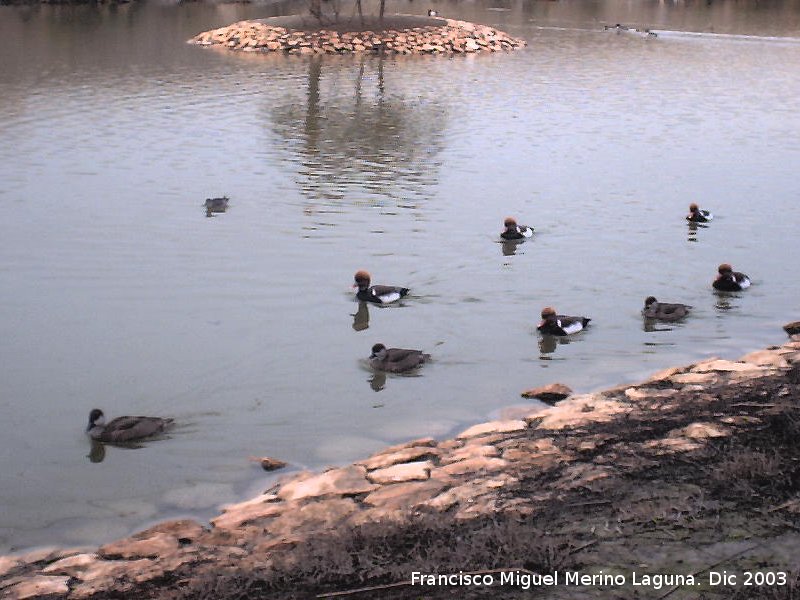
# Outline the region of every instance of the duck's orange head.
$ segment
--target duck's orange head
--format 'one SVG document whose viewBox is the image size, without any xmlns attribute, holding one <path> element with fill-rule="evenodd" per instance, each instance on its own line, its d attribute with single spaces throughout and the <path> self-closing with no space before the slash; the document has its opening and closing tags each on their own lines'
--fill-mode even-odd
<svg viewBox="0 0 800 600">
<path fill-rule="evenodd" d="M 695 203 L 691 203 L 689 207 L 689 211 L 693 213 L 698 211 L 699 209 L 698 205 Z"/>
<path fill-rule="evenodd" d="M 504 226 L 507 228 L 515 227 L 517 226 L 517 222 L 515 218 L 511 217 L 507 217 L 504 221 Z"/>
<path fill-rule="evenodd" d="M 371 279 L 370 273 L 365 270 L 359 270 L 354 274 L 355 285 L 352 287 L 365 287 L 369 286 Z"/>
<path fill-rule="evenodd" d="M 721 275 L 727 274 L 732 272 L 732 266 L 727 263 L 723 263 L 719 265 L 718 269 L 718 273 Z"/>
<path fill-rule="evenodd" d="M 541 318 L 546 320 L 549 316 L 550 317 L 556 316 L 556 312 L 554 308 L 552 307 L 546 307 L 542 309 L 541 314 Z"/>
</svg>

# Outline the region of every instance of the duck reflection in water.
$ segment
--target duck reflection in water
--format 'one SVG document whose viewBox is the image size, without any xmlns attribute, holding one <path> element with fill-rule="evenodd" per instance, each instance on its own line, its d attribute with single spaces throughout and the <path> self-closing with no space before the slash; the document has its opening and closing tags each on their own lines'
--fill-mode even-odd
<svg viewBox="0 0 800 600">
<path fill-rule="evenodd" d="M 572 343 L 572 339 L 568 337 L 551 335 L 549 334 L 544 334 L 539 337 L 539 346 L 540 354 L 545 355 L 554 353 L 559 345 Z"/>
<path fill-rule="evenodd" d="M 105 457 L 106 450 L 104 444 L 95 440 L 91 440 L 91 447 L 90 452 L 87 456 L 92 463 L 99 463 L 103 461 Z"/>
<path fill-rule="evenodd" d="M 355 331 L 361 331 L 367 329 L 369 326 L 369 317 L 370 319 L 368 303 L 363 301 L 359 301 L 358 311 L 352 315 L 354 318 L 352 326 Z"/>
<path fill-rule="evenodd" d="M 692 242 L 698 242 L 697 233 L 698 229 L 706 228 L 710 227 L 703 223 L 692 221 L 688 221 L 688 232 L 687 241 Z"/>
<path fill-rule="evenodd" d="M 227 211 L 229 204 L 229 199 L 226 195 L 222 197 L 208 198 L 205 200 L 204 207 L 206 210 L 206 217 L 213 217 L 215 213 L 223 213 Z"/>
<path fill-rule="evenodd" d="M 387 378 L 386 373 L 381 371 L 375 371 L 369 381 L 370 386 L 373 391 L 378 392 L 382 391 L 385 387 Z"/>
<path fill-rule="evenodd" d="M 518 247 L 522 242 L 521 240 L 501 240 L 501 247 L 503 256 L 512 256 L 516 254 Z"/>
</svg>

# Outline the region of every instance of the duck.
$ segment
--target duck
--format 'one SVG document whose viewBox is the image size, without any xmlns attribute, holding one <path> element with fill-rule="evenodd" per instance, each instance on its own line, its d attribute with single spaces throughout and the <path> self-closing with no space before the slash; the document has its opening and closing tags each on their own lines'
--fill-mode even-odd
<svg viewBox="0 0 800 600">
<path fill-rule="evenodd" d="M 369 359 L 370 366 L 375 370 L 396 373 L 407 372 L 420 366 L 430 359 L 430 355 L 414 349 L 388 348 L 382 343 L 378 343 L 373 345 Z"/>
<path fill-rule="evenodd" d="M 676 321 L 681 319 L 688 315 L 692 306 L 678 303 L 668 303 L 658 302 L 655 297 L 650 296 L 645 299 L 644 307 L 642 313 L 645 318 L 651 319 L 655 319 L 663 321 Z"/>
<path fill-rule="evenodd" d="M 430 9 L 427 11 L 427 15 L 430 17 L 438 17 L 439 15 L 438 11 L 434 10 L 435 9 Z"/>
<path fill-rule="evenodd" d="M 95 408 L 90 411 L 89 421 L 86 431 L 90 438 L 94 441 L 116 443 L 134 441 L 149 437 L 163 432 L 174 424 L 174 419 L 166 418 L 139 416 L 125 416 L 116 418 L 106 424 L 103 411 Z"/>
<path fill-rule="evenodd" d="M 560 336 L 564 336 L 579 332 L 587 326 L 592 319 L 585 317 L 557 315 L 555 309 L 551 307 L 545 307 L 541 312 L 542 321 L 538 325 L 537 329 L 544 334 Z"/>
<path fill-rule="evenodd" d="M 370 273 L 364 270 L 360 270 L 355 273 L 354 279 L 355 283 L 352 288 L 359 288 L 355 298 L 361 301 L 370 302 L 378 304 L 389 304 L 398 300 L 406 296 L 410 290 L 404 287 L 381 285 L 370 286 L 371 278 Z"/>
<path fill-rule="evenodd" d="M 222 196 L 224 197 L 206 198 L 204 206 L 208 212 L 217 212 L 221 213 L 226 211 L 228 207 L 229 202 L 229 198 L 226 196 Z"/>
<path fill-rule="evenodd" d="M 733 271 L 732 266 L 727 263 L 719 264 L 718 271 L 718 275 L 712 284 L 715 289 L 721 291 L 740 291 L 750 287 L 751 283 L 750 278 L 743 273 Z"/>
<path fill-rule="evenodd" d="M 504 230 L 500 235 L 503 240 L 518 240 L 532 237 L 533 233 L 533 228 L 522 225 L 523 226 L 518 225 L 516 219 L 512 217 L 507 217 L 504 221 Z"/>
<path fill-rule="evenodd" d="M 713 216 L 711 212 L 707 210 L 700 209 L 696 203 L 691 203 L 689 207 L 689 212 L 686 217 L 686 220 L 690 222 L 708 222 L 712 220 Z"/>
</svg>

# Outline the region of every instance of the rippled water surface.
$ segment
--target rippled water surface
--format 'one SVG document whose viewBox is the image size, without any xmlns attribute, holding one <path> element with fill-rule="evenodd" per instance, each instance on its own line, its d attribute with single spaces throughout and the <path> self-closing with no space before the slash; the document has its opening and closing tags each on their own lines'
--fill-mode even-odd
<svg viewBox="0 0 800 600">
<path fill-rule="evenodd" d="M 712 355 L 731 357 L 784 339 L 780 324 L 797 318 L 798 186 L 800 167 L 800 6 L 796 2 L 684 4 L 608 2 L 435 2 L 442 15 L 496 25 L 529 41 L 526 50 L 494 56 L 371 58 L 242 55 L 184 44 L 193 34 L 241 19 L 293 12 L 291 6 L 130 4 L 117 7 L 0 7 L 0 412 L 0 552 L 48 543 L 79 544 L 105 541 L 165 516 L 211 514 L 218 505 L 267 486 L 268 479 L 247 457 L 268 454 L 311 469 L 352 460 L 391 442 L 424 435 L 444 436 L 516 402 L 524 388 L 559 380 L 583 392 L 642 377 L 654 370 Z M 166 439 L 94 454 L 82 430 L 95 405 L 109 414 L 172 415 L 181 425 Z M 415 376 L 374 376 L 363 360 L 377 342 L 427 349 L 435 359 Z M 375 282 L 408 285 L 413 294 L 397 308 L 358 307 L 349 287 L 358 268 L 372 270 Z M 594 318 L 589 329 L 566 344 L 539 339 L 534 328 L 544 305 Z M 687 322 L 645 331 L 639 313 L 645 295 L 695 305 Z M 755 285 L 743 294 L 720 298 L 709 291 L 717 264 L 726 260 L 752 276 Z M 508 214 L 536 227 L 536 237 L 515 248 L 497 243 L 502 221 Z M 682 219 L 691 200 L 711 209 L 718 218 L 692 232 Z M 655 40 L 602 30 L 616 21 L 654 28 Z M 207 219 L 203 199 L 227 194 L 229 211 Z M 393 11 L 424 13 L 428 5 L 396 3 Z"/>
</svg>

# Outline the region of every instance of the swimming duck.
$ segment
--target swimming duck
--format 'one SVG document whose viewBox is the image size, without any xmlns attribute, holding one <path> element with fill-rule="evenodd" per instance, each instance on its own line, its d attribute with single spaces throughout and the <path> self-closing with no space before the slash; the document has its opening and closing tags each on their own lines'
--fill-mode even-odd
<svg viewBox="0 0 800 600">
<path fill-rule="evenodd" d="M 101 409 L 94 409 L 90 412 L 87 433 L 93 440 L 113 443 L 133 441 L 145 438 L 163 432 L 173 424 L 174 420 L 169 418 L 165 418 L 138 416 L 127 416 L 119 417 L 106 424 L 104 414 Z"/>
<path fill-rule="evenodd" d="M 666 303 L 658 302 L 655 297 L 649 296 L 645 301 L 644 308 L 642 313 L 645 318 L 661 320 L 662 321 L 677 321 L 688 315 L 692 307 L 688 305 L 677 303 Z"/>
<path fill-rule="evenodd" d="M 409 371 L 418 367 L 431 358 L 430 354 L 426 354 L 419 350 L 395 348 L 386 348 L 384 344 L 378 343 L 373 346 L 371 352 L 369 359 L 370 364 L 375 370 L 397 373 Z"/>
<path fill-rule="evenodd" d="M 426 14 L 430 17 L 437 17 L 439 12 L 433 9 L 429 9 Z"/>
<path fill-rule="evenodd" d="M 505 240 L 516 240 L 533 237 L 533 228 L 524 225 L 520 226 L 512 216 L 505 219 L 504 224 L 505 230 L 499 235 Z"/>
<path fill-rule="evenodd" d="M 551 307 L 545 307 L 541 312 L 542 321 L 538 325 L 537 329 L 544 334 L 560 336 L 563 336 L 579 332 L 587 326 L 591 319 L 584 317 L 557 315 L 555 310 Z"/>
<path fill-rule="evenodd" d="M 712 220 L 713 216 L 711 212 L 707 210 L 700 209 L 696 203 L 691 203 L 689 207 L 689 212 L 686 217 L 686 220 L 690 222 L 707 222 Z"/>
<path fill-rule="evenodd" d="M 730 264 L 724 263 L 719 265 L 718 270 L 718 275 L 712 284 L 715 289 L 721 291 L 740 291 L 749 287 L 751 282 L 748 276 L 740 272 L 733 271 Z"/>
<path fill-rule="evenodd" d="M 358 300 L 380 304 L 388 304 L 396 301 L 408 294 L 410 288 L 382 285 L 378 285 L 370 286 L 371 276 L 366 270 L 360 270 L 355 273 L 354 279 L 355 283 L 352 288 L 359 288 L 356 297 Z"/>
<path fill-rule="evenodd" d="M 226 195 L 222 197 L 210 198 L 205 199 L 205 207 L 208 212 L 216 212 L 221 213 L 226 211 L 229 203 L 229 199 Z"/>
</svg>

